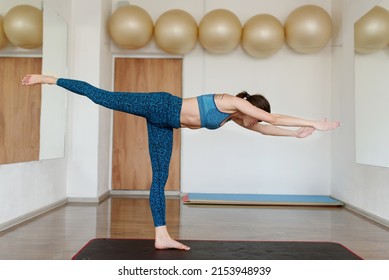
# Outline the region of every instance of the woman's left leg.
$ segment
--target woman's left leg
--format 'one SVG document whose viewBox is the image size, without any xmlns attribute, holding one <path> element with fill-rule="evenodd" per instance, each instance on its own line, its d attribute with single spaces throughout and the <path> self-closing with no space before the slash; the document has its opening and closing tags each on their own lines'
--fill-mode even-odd
<svg viewBox="0 0 389 280">
<path fill-rule="evenodd" d="M 168 178 L 170 162 L 173 144 L 173 129 L 169 127 L 163 127 L 147 122 L 149 145 L 149 150 L 152 168 L 152 182 L 150 190 L 150 206 L 153 218 L 156 233 L 155 246 L 158 249 L 163 249 L 174 248 L 179 249 L 188 250 L 190 248 L 172 239 L 169 235 L 166 226 L 166 210 L 164 189 Z"/>
</svg>

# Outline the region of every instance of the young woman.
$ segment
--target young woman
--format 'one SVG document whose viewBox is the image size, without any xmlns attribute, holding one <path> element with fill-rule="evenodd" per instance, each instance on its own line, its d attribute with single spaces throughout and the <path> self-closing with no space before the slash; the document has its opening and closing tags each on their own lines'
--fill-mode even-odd
<svg viewBox="0 0 389 280">
<path fill-rule="evenodd" d="M 110 92 L 95 87 L 83 81 L 73 80 L 42 75 L 28 75 L 23 78 L 22 83 L 27 86 L 39 84 L 53 84 L 64 88 L 75 93 L 86 96 L 94 102 L 107 108 L 132 114 L 146 118 L 149 142 L 149 150 L 153 174 L 150 192 L 150 205 L 155 227 L 155 248 L 160 249 L 167 249 L 171 248 L 189 250 L 188 246 L 174 240 L 169 235 L 165 220 L 165 199 L 164 188 L 167 181 L 173 142 L 173 129 L 182 128 L 198 129 L 204 127 L 210 129 L 216 129 L 223 126 L 227 122 L 231 120 L 244 128 L 266 135 L 304 138 L 310 135 L 316 130 L 324 131 L 333 129 L 338 127 L 341 123 L 332 121 L 322 120 L 317 121 L 270 113 L 270 103 L 261 95 L 249 95 L 246 91 L 234 96 L 227 94 L 211 94 L 190 98 L 180 98 L 164 92 L 140 93 Z M 278 126 L 287 126 L 300 127 L 296 130 L 284 129 Z"/>
</svg>

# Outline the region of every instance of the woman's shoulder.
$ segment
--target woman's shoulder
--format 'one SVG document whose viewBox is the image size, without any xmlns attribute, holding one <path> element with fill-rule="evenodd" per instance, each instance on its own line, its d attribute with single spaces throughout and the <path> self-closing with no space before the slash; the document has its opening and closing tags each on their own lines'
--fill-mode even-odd
<svg viewBox="0 0 389 280">
<path fill-rule="evenodd" d="M 215 94 L 214 100 L 220 110 L 224 112 L 233 113 L 237 110 L 234 109 L 236 108 L 235 104 L 236 100 L 237 97 L 234 96 L 230 94 L 224 93 L 217 93 L 219 94 Z"/>
<path fill-rule="evenodd" d="M 232 99 L 236 97 L 232 95 L 227 93 L 215 93 L 214 95 L 216 100 L 217 99 Z"/>
</svg>

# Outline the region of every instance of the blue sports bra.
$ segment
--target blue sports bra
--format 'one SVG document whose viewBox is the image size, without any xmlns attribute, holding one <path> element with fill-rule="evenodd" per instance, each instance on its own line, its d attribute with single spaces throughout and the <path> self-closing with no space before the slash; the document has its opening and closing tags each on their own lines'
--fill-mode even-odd
<svg viewBox="0 0 389 280">
<path fill-rule="evenodd" d="M 201 127 L 205 127 L 209 129 L 215 129 L 219 128 L 224 121 L 230 116 L 230 115 L 231 114 L 220 112 L 216 106 L 214 99 L 215 94 L 208 94 L 206 95 L 202 95 L 197 97 L 200 114 Z"/>
</svg>

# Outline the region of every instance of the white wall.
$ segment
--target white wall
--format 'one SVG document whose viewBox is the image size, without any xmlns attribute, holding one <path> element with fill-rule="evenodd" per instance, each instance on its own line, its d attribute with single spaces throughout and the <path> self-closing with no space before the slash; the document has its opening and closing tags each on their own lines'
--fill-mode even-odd
<svg viewBox="0 0 389 280">
<path fill-rule="evenodd" d="M 355 137 L 355 106 L 354 63 L 354 49 L 353 30 L 354 22 L 380 1 L 373 0 L 360 0 L 356 1 L 346 0 L 341 1 L 333 1 L 333 5 L 334 17 L 338 20 L 339 26 L 337 40 L 338 48 L 334 49 L 333 60 L 333 100 L 332 105 L 334 116 L 342 120 L 343 124 L 342 128 L 333 134 L 332 166 L 332 181 L 331 194 L 335 197 L 344 201 L 348 205 L 370 216 L 374 216 L 381 222 L 389 224 L 389 190 L 388 186 L 389 178 L 389 168 L 377 167 L 360 164 L 356 164 Z"/>
<path fill-rule="evenodd" d="M 48 160 L 37 162 L 20 163 L 4 165 L 0 165 L 0 229 L 6 227 L 14 222 L 19 220 L 28 215 L 63 202 L 66 198 L 66 159 L 62 159 Z M 9 9 L 19 4 L 29 4 L 41 8 L 41 1 L 35 0 L 1 0 L 0 13 L 4 16 Z M 46 0 L 55 9 L 61 8 L 62 17 L 69 17 L 66 7 L 61 0 Z"/>
</svg>

